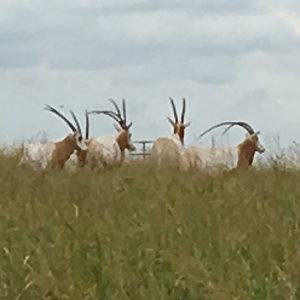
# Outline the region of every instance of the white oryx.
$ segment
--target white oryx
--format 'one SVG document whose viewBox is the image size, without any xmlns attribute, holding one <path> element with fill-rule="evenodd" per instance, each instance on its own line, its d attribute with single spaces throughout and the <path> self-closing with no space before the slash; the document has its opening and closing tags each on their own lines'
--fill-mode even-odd
<svg viewBox="0 0 300 300">
<path fill-rule="evenodd" d="M 133 123 L 131 122 L 127 125 L 126 107 L 124 98 L 122 101 L 123 117 L 118 106 L 114 100 L 110 99 L 109 100 L 114 106 L 117 112 L 106 110 L 94 110 L 87 113 L 90 114 L 103 114 L 108 116 L 115 120 L 118 124 L 113 125 L 117 131 L 117 135 L 109 135 L 97 137 L 92 137 L 86 140 L 86 144 L 88 148 L 86 159 L 86 165 L 91 168 L 100 170 L 103 169 L 109 169 L 115 167 L 120 167 L 123 163 L 125 156 L 125 149 L 128 149 L 130 151 L 135 151 L 135 147 L 131 141 L 131 134 L 129 130 Z M 81 155 L 79 150 L 76 156 Z"/>
<path fill-rule="evenodd" d="M 185 129 L 192 123 L 190 122 L 184 123 L 184 120 L 186 108 L 186 101 L 183 97 L 182 102 L 182 107 L 181 118 L 179 122 L 177 111 L 173 99 L 169 98 L 173 110 L 174 118 L 174 122 L 171 118 L 167 117 L 167 119 L 173 127 L 173 133 L 169 136 L 165 137 L 161 137 L 155 140 L 149 153 L 151 159 L 156 159 L 159 165 L 163 159 L 170 159 L 175 162 L 181 159 L 180 157 L 182 153 L 183 153 L 185 149 L 184 144 L 184 139 Z"/>
<path fill-rule="evenodd" d="M 78 121 L 73 111 L 70 111 L 76 125 L 76 127 L 63 115 L 57 110 L 49 105 L 46 105 L 45 109 L 53 113 L 61 118 L 69 126 L 73 133 L 68 134 L 66 137 L 59 141 L 49 141 L 42 143 L 30 143 L 24 148 L 24 152 L 20 162 L 20 164 L 29 164 L 34 170 L 38 171 L 44 169 L 48 167 L 53 168 L 63 169 L 66 161 L 67 161 L 74 151 L 79 149 L 82 151 L 86 151 L 87 147 L 83 139 L 81 129 Z"/>
<path fill-rule="evenodd" d="M 202 133 L 199 137 L 200 138 L 212 130 L 221 126 L 229 125 L 223 133 L 223 134 L 231 128 L 236 125 L 244 128 L 247 132 L 244 140 L 237 145 L 224 147 L 198 147 L 192 146 L 186 149 L 185 153 L 186 159 L 184 162 L 184 169 L 188 169 L 190 167 L 196 167 L 202 169 L 213 169 L 218 166 L 224 166 L 228 168 L 241 168 L 246 169 L 251 166 L 256 152 L 261 153 L 265 152 L 265 148 L 259 141 L 258 136 L 260 132 L 254 132 L 253 128 L 246 122 L 223 122 L 211 127 Z"/>
</svg>

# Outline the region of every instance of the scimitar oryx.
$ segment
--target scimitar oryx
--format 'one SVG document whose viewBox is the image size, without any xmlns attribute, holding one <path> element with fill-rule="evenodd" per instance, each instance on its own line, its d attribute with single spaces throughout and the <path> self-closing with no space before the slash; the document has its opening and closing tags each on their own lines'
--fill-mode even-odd
<svg viewBox="0 0 300 300">
<path fill-rule="evenodd" d="M 87 144 L 88 148 L 86 164 L 92 168 L 102 169 L 106 170 L 115 167 L 119 167 L 123 164 L 125 156 L 125 150 L 134 151 L 136 149 L 131 140 L 132 133 L 131 135 L 130 129 L 133 124 L 133 122 L 127 123 L 127 119 L 126 106 L 125 99 L 122 99 L 122 105 L 123 117 L 119 107 L 114 100 L 110 99 L 108 100 L 115 106 L 116 112 L 108 110 L 92 110 L 87 114 L 102 114 L 106 115 L 110 117 L 118 123 L 114 125 L 117 133 L 113 135 L 109 135 L 97 137 L 92 137 L 88 139 Z"/>
<path fill-rule="evenodd" d="M 84 141 L 79 123 L 73 111 L 70 112 L 75 122 L 76 127 L 61 113 L 56 109 L 50 106 L 51 105 L 46 105 L 45 110 L 49 111 L 53 113 L 59 117 L 69 126 L 73 133 L 68 134 L 66 137 L 59 141 L 48 141 L 44 143 L 29 143 L 24 149 L 24 153 L 21 159 L 20 164 L 28 163 L 34 170 L 39 170 L 44 169 L 48 167 L 53 168 L 63 169 L 66 162 L 75 150 L 87 151 L 87 147 Z"/>
<path fill-rule="evenodd" d="M 260 142 L 258 136 L 260 134 L 260 130 L 255 132 L 249 124 L 245 122 L 221 122 L 211 127 L 203 132 L 199 137 L 200 138 L 212 130 L 222 126 L 229 125 L 229 127 L 225 130 L 227 131 L 234 126 L 239 126 L 243 128 L 247 131 L 246 134 L 245 139 L 237 145 L 233 146 L 221 147 L 199 147 L 191 146 L 186 151 L 187 154 L 189 151 L 190 164 L 194 164 L 201 169 L 210 168 L 218 166 L 225 166 L 229 168 L 242 168 L 246 169 L 252 165 L 255 153 L 257 152 L 261 154 L 265 152 L 265 148 Z"/>
<path fill-rule="evenodd" d="M 173 127 L 173 132 L 170 136 L 164 137 L 160 137 L 155 140 L 149 152 L 150 156 L 149 155 L 150 159 L 154 159 L 159 164 L 166 159 L 172 163 L 180 163 L 181 159 L 181 154 L 185 151 L 184 142 L 185 129 L 192 123 L 190 122 L 185 123 L 186 101 L 184 97 L 182 100 L 182 109 L 181 116 L 180 120 L 179 120 L 176 108 L 173 99 L 169 98 L 173 112 L 174 116 L 174 122 L 171 118 L 167 117 L 167 119 Z"/>
</svg>

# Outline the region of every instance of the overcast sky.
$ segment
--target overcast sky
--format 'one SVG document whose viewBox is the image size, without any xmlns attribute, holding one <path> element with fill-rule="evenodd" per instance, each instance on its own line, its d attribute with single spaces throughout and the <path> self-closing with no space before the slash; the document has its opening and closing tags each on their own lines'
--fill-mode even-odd
<svg viewBox="0 0 300 300">
<path fill-rule="evenodd" d="M 15 140 L 27 139 L 41 132 L 47 132 L 50 139 L 60 139 L 69 132 L 68 127 L 54 115 L 43 110 L 46 103 L 57 107 L 64 105 L 63 112 L 69 115 L 69 109 L 74 110 L 84 125 L 84 109 L 111 109 L 108 97 L 120 102 L 123 97 L 127 100 L 128 119 L 133 122 L 132 130 L 133 140 L 154 139 L 163 135 L 169 135 L 172 130 L 165 117 L 172 115 L 168 98 L 173 97 L 180 111 L 182 96 L 187 100 L 186 121 L 193 121 L 186 133 L 186 145 L 194 143 L 194 137 L 216 122 L 232 120 L 248 121 L 256 130 L 261 130 L 262 141 L 279 135 L 282 143 L 287 145 L 300 139 L 300 0 L 294 0 L 96 0 L 50 0 L 0 0 L 0 95 L 1 124 L 0 141 L 9 143 Z M 105 116 L 92 116 L 92 135 L 114 134 L 113 120 Z M 244 135 L 243 129 L 234 128 L 229 135 L 232 143 L 239 142 Z"/>
</svg>

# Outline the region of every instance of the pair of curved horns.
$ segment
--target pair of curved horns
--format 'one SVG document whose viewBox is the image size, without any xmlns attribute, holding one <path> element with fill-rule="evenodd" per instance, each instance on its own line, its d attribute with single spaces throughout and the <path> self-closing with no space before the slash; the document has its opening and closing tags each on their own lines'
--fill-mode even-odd
<svg viewBox="0 0 300 300">
<path fill-rule="evenodd" d="M 175 121 L 178 125 L 179 121 L 177 112 L 176 107 L 172 98 L 169 98 L 173 111 Z M 186 101 L 184 97 L 182 100 L 182 107 L 181 118 L 180 123 L 184 123 L 184 120 L 186 108 Z"/>
<path fill-rule="evenodd" d="M 123 121 L 126 126 L 127 120 L 126 109 L 126 105 L 125 100 L 123 97 L 122 102 L 122 104 L 123 118 L 121 112 L 118 106 L 114 100 L 113 99 L 109 99 L 109 100 L 114 106 L 117 112 L 118 113 L 111 112 L 113 113 L 122 121 Z"/>
<path fill-rule="evenodd" d="M 126 129 L 131 126 L 127 125 L 127 122 L 126 105 L 124 97 L 122 100 L 122 107 L 123 117 L 119 107 L 116 102 L 112 99 L 108 99 L 114 106 L 116 110 L 116 112 L 107 110 L 97 110 L 91 111 L 87 114 L 104 114 L 114 119 L 123 129 Z"/>
<path fill-rule="evenodd" d="M 51 106 L 47 104 L 44 109 L 49 111 L 55 114 L 61 118 L 62 120 L 66 122 L 66 123 L 70 128 L 73 132 L 78 131 L 82 136 L 82 131 L 79 123 L 77 118 L 72 110 L 70 112 L 74 120 L 76 127 L 72 124 L 72 122 L 56 109 Z M 89 133 L 89 120 L 87 110 L 86 112 L 86 139 L 88 139 Z"/>
<path fill-rule="evenodd" d="M 200 138 L 202 137 L 209 132 L 212 131 L 212 130 L 225 125 L 230 125 L 224 130 L 223 134 L 233 127 L 234 126 L 239 126 L 245 129 L 249 134 L 253 134 L 254 132 L 253 128 L 247 123 L 245 122 L 232 122 L 226 121 L 228 122 L 222 122 L 217 124 L 213 126 L 212 126 L 199 135 L 198 138 Z"/>
</svg>

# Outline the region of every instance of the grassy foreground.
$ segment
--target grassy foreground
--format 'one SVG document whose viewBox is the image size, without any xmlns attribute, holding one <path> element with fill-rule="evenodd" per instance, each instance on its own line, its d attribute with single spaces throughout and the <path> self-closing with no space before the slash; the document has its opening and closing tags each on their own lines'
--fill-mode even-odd
<svg viewBox="0 0 300 300">
<path fill-rule="evenodd" d="M 214 178 L 202 176 L 194 171 L 182 173 L 169 169 L 155 170 L 148 165 L 138 162 L 126 164 L 120 169 L 101 175 L 94 174 L 88 170 L 72 174 L 55 171 L 36 174 L 17 167 L 16 157 L 1 155 L 0 163 L 0 299 L 95 299 L 108 300 L 143 299 L 147 300 L 184 299 L 216 300 L 251 299 L 267 300 L 300 299 L 300 242 L 299 223 L 300 201 L 300 172 L 279 170 L 275 168 L 230 175 Z"/>
</svg>

